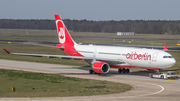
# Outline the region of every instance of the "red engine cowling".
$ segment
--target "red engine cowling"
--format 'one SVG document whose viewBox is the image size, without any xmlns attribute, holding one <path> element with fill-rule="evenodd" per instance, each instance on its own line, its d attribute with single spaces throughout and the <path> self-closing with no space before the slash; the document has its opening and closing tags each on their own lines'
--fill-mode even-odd
<svg viewBox="0 0 180 101">
<path fill-rule="evenodd" d="M 110 67 L 107 63 L 103 62 L 96 62 L 95 64 L 94 62 L 93 69 L 96 73 L 98 73 L 105 74 L 109 72 Z"/>
</svg>

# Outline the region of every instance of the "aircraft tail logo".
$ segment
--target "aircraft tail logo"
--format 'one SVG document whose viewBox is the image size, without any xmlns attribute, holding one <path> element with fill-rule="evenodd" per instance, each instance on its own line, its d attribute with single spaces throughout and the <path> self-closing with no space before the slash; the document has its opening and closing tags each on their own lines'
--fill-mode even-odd
<svg viewBox="0 0 180 101">
<path fill-rule="evenodd" d="M 55 17 L 56 24 L 58 36 L 60 44 L 69 44 L 74 45 L 75 43 L 71 37 L 64 24 L 59 15 L 54 15 Z"/>
<path fill-rule="evenodd" d="M 60 26 L 62 25 L 62 22 L 60 21 L 57 22 L 58 28 L 58 34 L 60 43 L 62 43 L 62 45 L 65 41 L 65 30 L 64 26 Z"/>
</svg>

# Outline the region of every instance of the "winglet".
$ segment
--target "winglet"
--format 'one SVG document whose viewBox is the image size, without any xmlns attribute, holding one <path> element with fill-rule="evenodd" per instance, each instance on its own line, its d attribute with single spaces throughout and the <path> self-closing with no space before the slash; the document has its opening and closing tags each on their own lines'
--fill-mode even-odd
<svg viewBox="0 0 180 101">
<path fill-rule="evenodd" d="M 168 50 L 167 45 L 165 45 L 163 50 Z"/>
<path fill-rule="evenodd" d="M 10 52 L 4 48 L 3 49 L 9 54 L 11 54 L 11 52 Z"/>
</svg>

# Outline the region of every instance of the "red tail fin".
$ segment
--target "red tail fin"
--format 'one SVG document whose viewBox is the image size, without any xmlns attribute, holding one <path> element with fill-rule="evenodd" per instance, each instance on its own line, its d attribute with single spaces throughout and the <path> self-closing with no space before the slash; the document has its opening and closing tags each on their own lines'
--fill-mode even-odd
<svg viewBox="0 0 180 101">
<path fill-rule="evenodd" d="M 71 37 L 67 29 L 66 28 L 66 27 L 63 22 L 59 15 L 54 15 L 55 17 L 56 24 L 57 30 L 59 41 L 61 45 L 63 44 L 66 45 L 64 44 L 72 45 L 76 44 Z"/>
</svg>

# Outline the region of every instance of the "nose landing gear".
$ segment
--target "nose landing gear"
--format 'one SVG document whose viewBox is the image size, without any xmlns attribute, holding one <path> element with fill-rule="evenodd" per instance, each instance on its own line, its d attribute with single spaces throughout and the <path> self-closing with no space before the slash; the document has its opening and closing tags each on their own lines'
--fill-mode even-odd
<svg viewBox="0 0 180 101">
<path fill-rule="evenodd" d="M 128 69 L 122 68 L 124 69 L 119 68 L 118 71 L 118 73 L 129 73 L 131 71 Z"/>
<path fill-rule="evenodd" d="M 158 70 L 153 70 L 155 71 L 159 74 L 161 74 L 162 69 L 156 69 Z"/>
<path fill-rule="evenodd" d="M 90 69 L 89 72 L 89 74 L 91 74 L 95 73 L 93 69 Z"/>
</svg>

